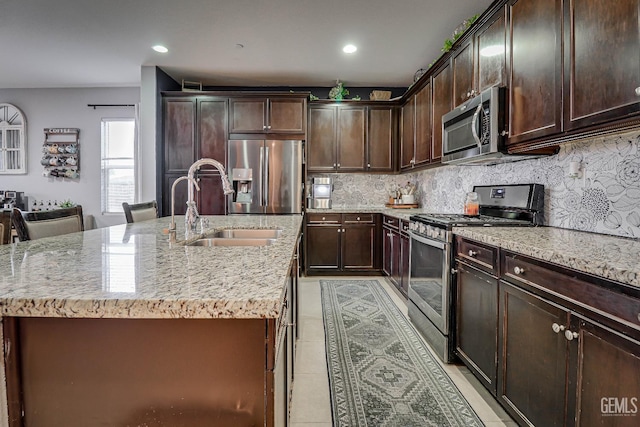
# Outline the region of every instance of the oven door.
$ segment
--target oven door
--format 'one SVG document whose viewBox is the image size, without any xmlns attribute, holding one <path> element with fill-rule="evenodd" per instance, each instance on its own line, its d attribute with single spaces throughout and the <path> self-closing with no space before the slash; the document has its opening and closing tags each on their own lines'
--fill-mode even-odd
<svg viewBox="0 0 640 427">
<path fill-rule="evenodd" d="M 450 266 L 451 244 L 426 238 L 410 232 L 410 269 L 408 297 L 444 335 L 448 335 L 449 327 L 450 279 Z"/>
</svg>

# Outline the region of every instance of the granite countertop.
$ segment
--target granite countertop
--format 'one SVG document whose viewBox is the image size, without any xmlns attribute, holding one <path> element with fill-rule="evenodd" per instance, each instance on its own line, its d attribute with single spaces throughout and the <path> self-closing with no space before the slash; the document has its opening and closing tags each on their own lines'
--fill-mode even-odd
<svg viewBox="0 0 640 427">
<path fill-rule="evenodd" d="M 410 216 L 412 215 L 424 213 L 429 213 L 433 212 L 424 208 L 415 208 L 403 209 L 389 208 L 385 206 L 372 206 L 362 207 L 357 206 L 353 207 L 335 207 L 328 209 L 306 209 L 306 213 L 379 213 L 405 220 L 409 220 Z"/>
<path fill-rule="evenodd" d="M 166 218 L 93 230 L 9 245 L 0 245 L 0 308 L 2 316 L 122 318 L 275 318 L 279 316 L 287 280 L 303 219 L 302 215 L 234 215 L 230 216 L 207 216 L 210 225 L 207 234 L 223 228 L 279 228 L 284 231 L 273 244 L 261 247 L 202 247 L 184 246 L 184 242 L 169 243 L 169 236 L 161 231 L 169 226 L 170 219 Z M 178 241 L 184 235 L 184 219 L 176 216 Z"/>
<path fill-rule="evenodd" d="M 640 240 L 552 227 L 454 227 L 455 234 L 532 257 L 636 287 L 640 287 Z"/>
</svg>

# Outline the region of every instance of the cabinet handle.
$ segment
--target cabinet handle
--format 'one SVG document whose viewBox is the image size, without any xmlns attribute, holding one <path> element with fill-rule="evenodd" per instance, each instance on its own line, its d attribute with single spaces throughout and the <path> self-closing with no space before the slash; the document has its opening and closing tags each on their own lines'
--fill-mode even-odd
<svg viewBox="0 0 640 427">
<path fill-rule="evenodd" d="M 271 129 L 271 125 L 267 126 L 267 129 L 270 130 Z"/>
<path fill-rule="evenodd" d="M 341 229 L 338 229 L 337 232 L 340 233 L 341 231 Z"/>
<path fill-rule="evenodd" d="M 345 231 L 344 227 L 342 230 L 343 234 Z"/>
<path fill-rule="evenodd" d="M 337 166 L 339 169 L 341 165 L 340 164 L 339 162 L 337 165 Z"/>
<path fill-rule="evenodd" d="M 469 257 L 475 257 L 477 254 L 477 252 L 472 250 L 469 250 L 468 253 Z"/>
<path fill-rule="evenodd" d="M 369 162 L 367 165 L 368 168 L 371 168 L 371 164 Z"/>
<path fill-rule="evenodd" d="M 360 217 L 355 218 L 358 220 L 356 221 L 360 221 Z"/>
<path fill-rule="evenodd" d="M 637 87 L 635 90 L 635 94 L 638 96 L 640 96 L 640 87 Z"/>
<path fill-rule="evenodd" d="M 458 272 L 458 270 L 453 268 L 452 267 L 450 271 L 452 275 L 457 274 Z"/>
<path fill-rule="evenodd" d="M 324 222 L 326 218 L 324 217 L 322 217 L 322 219 Z"/>
<path fill-rule="evenodd" d="M 267 126 L 265 125 L 263 125 L 263 130 L 266 130 L 267 128 Z"/>
<path fill-rule="evenodd" d="M 333 166 L 333 168 L 336 168 L 336 163 L 334 163 Z"/>
<path fill-rule="evenodd" d="M 524 274 L 525 271 L 524 268 L 522 268 L 517 266 L 515 267 L 514 268 L 514 272 L 516 275 L 520 275 Z"/>
<path fill-rule="evenodd" d="M 552 325 L 552 329 L 556 334 L 560 332 L 565 330 L 565 326 L 564 325 L 560 325 L 556 323 L 553 323 Z"/>
<path fill-rule="evenodd" d="M 577 339 L 579 335 L 578 334 L 577 332 L 573 332 L 569 330 L 566 330 L 565 333 L 565 337 L 568 341 L 572 341 L 573 339 Z"/>
<path fill-rule="evenodd" d="M 389 237 L 392 237 L 392 234 L 391 233 L 387 233 L 388 238 Z"/>
</svg>

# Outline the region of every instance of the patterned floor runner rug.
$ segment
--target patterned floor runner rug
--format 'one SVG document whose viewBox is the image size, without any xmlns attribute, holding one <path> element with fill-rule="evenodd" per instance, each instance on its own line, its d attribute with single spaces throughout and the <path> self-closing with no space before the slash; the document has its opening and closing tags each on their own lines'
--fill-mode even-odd
<svg viewBox="0 0 640 427">
<path fill-rule="evenodd" d="M 326 338 L 326 347 L 334 426 L 341 427 L 379 426 L 408 427 L 482 426 L 483 424 L 437 361 L 433 358 L 415 330 L 376 280 L 321 280 L 323 315 Z"/>
</svg>

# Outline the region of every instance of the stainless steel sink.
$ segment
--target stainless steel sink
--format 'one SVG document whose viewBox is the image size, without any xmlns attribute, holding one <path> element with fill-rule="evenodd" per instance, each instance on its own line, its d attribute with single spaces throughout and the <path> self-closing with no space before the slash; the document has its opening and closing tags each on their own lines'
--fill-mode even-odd
<svg viewBox="0 0 640 427">
<path fill-rule="evenodd" d="M 279 237 L 282 232 L 282 229 L 225 229 L 217 232 L 212 236 L 215 238 L 240 239 L 275 239 Z"/>
<path fill-rule="evenodd" d="M 222 237 L 216 237 L 212 238 L 203 238 L 187 244 L 187 246 L 202 246 L 206 247 L 221 246 L 265 246 L 269 245 L 275 241 L 275 239 L 263 238 L 240 238 L 236 237 L 232 238 Z"/>
</svg>

